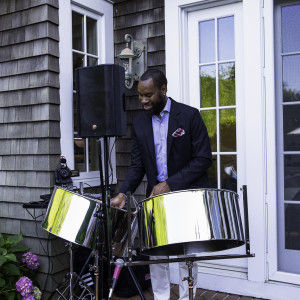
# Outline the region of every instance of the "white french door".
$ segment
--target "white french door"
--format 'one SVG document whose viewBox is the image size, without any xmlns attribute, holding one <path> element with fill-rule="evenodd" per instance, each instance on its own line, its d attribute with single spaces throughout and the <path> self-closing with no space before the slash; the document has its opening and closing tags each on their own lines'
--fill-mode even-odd
<svg viewBox="0 0 300 300">
<path fill-rule="evenodd" d="M 300 141 L 299 137 L 300 131 L 300 43 L 299 39 L 300 35 L 300 1 L 277 1 L 275 8 L 275 34 L 276 90 L 277 160 L 277 222 L 278 220 L 277 233 L 278 242 L 277 251 L 277 269 L 279 272 L 272 278 L 274 279 L 292 282 L 299 284 L 300 276 L 295 274 L 300 274 L 300 184 Z"/>
<path fill-rule="evenodd" d="M 242 50 L 242 3 L 233 4 L 198 10 L 188 13 L 187 39 L 188 43 L 188 73 L 189 83 L 188 90 L 190 105 L 199 109 L 207 128 L 211 143 L 213 158 L 213 164 L 209 171 L 210 187 L 215 188 L 228 189 L 240 193 L 240 187 L 245 184 L 244 149 L 244 133 L 243 103 Z M 243 267 L 247 267 L 247 259 L 237 259 L 239 260 L 222 261 L 214 262 L 218 264 Z M 241 247 L 222 252 L 222 254 L 236 253 L 245 254 L 245 249 Z"/>
</svg>

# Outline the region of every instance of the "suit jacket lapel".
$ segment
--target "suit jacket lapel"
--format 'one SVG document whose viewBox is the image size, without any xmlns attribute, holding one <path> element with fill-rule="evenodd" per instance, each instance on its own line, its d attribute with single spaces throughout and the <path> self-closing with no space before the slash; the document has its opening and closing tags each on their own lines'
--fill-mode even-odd
<svg viewBox="0 0 300 300">
<path fill-rule="evenodd" d="M 171 106 L 169 118 L 168 132 L 167 139 L 167 160 L 169 157 L 170 152 L 172 145 L 173 139 L 172 135 L 177 128 L 178 128 L 179 120 L 179 116 L 180 112 L 177 108 L 177 104 L 174 100 L 170 98 L 171 100 Z"/>
<path fill-rule="evenodd" d="M 151 116 L 146 115 L 144 119 L 145 120 L 144 125 L 144 129 L 146 133 L 145 137 L 148 145 L 148 148 L 150 152 L 150 156 L 153 164 L 156 170 L 156 165 L 155 150 L 154 141 L 152 124 L 152 120 Z"/>
</svg>

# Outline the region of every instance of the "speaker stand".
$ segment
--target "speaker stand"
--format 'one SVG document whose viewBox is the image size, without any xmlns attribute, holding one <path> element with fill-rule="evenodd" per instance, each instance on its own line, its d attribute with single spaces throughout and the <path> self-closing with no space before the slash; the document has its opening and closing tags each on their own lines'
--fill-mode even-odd
<svg viewBox="0 0 300 300">
<path fill-rule="evenodd" d="M 98 284 L 99 294 L 96 290 L 96 300 L 98 300 L 97 293 L 99 295 L 100 299 L 104 299 L 104 281 L 103 272 L 104 262 L 103 249 L 105 248 L 106 257 L 107 259 L 106 263 L 107 279 L 107 286 L 111 286 L 111 272 L 112 250 L 111 246 L 112 244 L 112 239 L 111 235 L 112 230 L 111 225 L 111 217 L 110 196 L 109 177 L 108 172 L 109 160 L 109 156 L 108 137 L 103 137 L 104 143 L 104 177 L 103 174 L 102 153 L 101 148 L 101 142 L 100 137 L 97 141 L 97 145 L 99 160 L 100 182 L 101 189 L 102 195 L 102 205 L 100 215 L 101 216 L 99 224 L 99 245 L 98 249 L 99 253 L 99 273 L 96 280 L 99 280 L 99 286 Z M 104 227 L 104 240 L 101 232 Z M 105 243 L 103 244 L 103 240 Z M 97 290 L 97 284 L 96 287 Z"/>
</svg>

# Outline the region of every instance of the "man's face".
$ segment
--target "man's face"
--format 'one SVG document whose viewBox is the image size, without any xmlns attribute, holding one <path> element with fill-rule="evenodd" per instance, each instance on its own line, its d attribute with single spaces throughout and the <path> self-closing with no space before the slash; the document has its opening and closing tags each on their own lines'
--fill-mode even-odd
<svg viewBox="0 0 300 300">
<path fill-rule="evenodd" d="M 147 79 L 149 80 L 139 81 L 138 86 L 139 99 L 141 102 L 146 113 L 152 115 L 158 115 L 162 111 L 165 106 L 167 99 L 165 95 L 168 88 L 164 85 L 159 89 L 155 86 L 152 79 Z"/>
</svg>

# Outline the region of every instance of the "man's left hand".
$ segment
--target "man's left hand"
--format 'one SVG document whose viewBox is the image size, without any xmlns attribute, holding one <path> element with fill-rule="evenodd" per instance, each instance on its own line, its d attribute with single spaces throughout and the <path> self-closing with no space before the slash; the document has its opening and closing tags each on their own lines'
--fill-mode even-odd
<svg viewBox="0 0 300 300">
<path fill-rule="evenodd" d="M 153 196 L 161 194 L 170 192 L 170 188 L 166 181 L 162 181 L 164 182 L 161 182 L 154 186 L 150 195 L 150 197 L 154 197 Z"/>
</svg>

